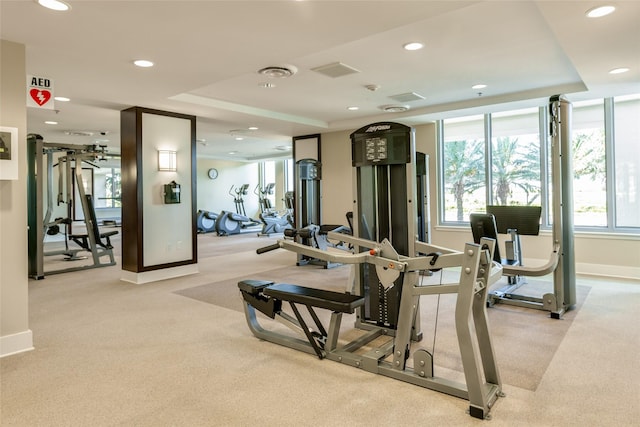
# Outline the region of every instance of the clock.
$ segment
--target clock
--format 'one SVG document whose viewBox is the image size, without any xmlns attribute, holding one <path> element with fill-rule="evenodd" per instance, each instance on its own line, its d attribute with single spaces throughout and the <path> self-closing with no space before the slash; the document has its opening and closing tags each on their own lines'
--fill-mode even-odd
<svg viewBox="0 0 640 427">
<path fill-rule="evenodd" d="M 218 173 L 217 169 L 213 168 L 210 168 L 207 173 L 209 178 L 212 179 L 212 180 L 217 178 L 218 177 Z"/>
</svg>

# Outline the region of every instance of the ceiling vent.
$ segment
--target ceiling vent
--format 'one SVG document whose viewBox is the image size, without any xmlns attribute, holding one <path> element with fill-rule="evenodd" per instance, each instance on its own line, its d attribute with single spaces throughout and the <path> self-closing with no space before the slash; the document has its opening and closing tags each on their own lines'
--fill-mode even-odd
<svg viewBox="0 0 640 427">
<path fill-rule="evenodd" d="M 380 107 L 383 111 L 391 113 L 395 113 L 404 112 L 410 109 L 410 107 L 406 105 L 385 105 Z"/>
<path fill-rule="evenodd" d="M 313 68 L 311 70 L 332 78 L 335 78 L 355 73 L 360 73 L 360 71 L 354 68 L 339 62 L 329 64 Z"/>
<path fill-rule="evenodd" d="M 90 137 L 94 135 L 94 132 L 90 131 L 72 130 L 67 130 L 69 131 L 65 131 L 64 133 L 69 136 L 81 136 Z"/>
<path fill-rule="evenodd" d="M 390 98 L 398 102 L 402 103 L 421 100 L 425 99 L 425 97 L 414 92 L 410 92 L 406 93 L 390 96 Z"/>
<path fill-rule="evenodd" d="M 258 71 L 259 74 L 264 75 L 268 77 L 275 78 L 285 78 L 293 76 L 297 72 L 297 68 L 293 66 L 289 65 L 282 66 L 270 66 L 263 68 Z"/>
</svg>

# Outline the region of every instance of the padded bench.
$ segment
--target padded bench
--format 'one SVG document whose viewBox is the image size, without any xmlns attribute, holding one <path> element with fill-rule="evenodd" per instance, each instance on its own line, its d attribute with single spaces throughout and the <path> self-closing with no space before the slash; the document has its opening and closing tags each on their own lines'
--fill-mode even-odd
<svg viewBox="0 0 640 427">
<path fill-rule="evenodd" d="M 350 294 L 305 287 L 291 284 L 273 284 L 264 288 L 262 293 L 268 296 L 285 301 L 302 304 L 309 306 L 326 309 L 336 312 L 349 313 L 353 313 L 356 308 L 364 304 L 364 297 Z"/>
<path fill-rule="evenodd" d="M 248 279 L 238 282 L 238 286 L 246 303 L 245 310 L 249 318 L 255 318 L 252 313 L 254 308 L 273 319 L 277 314 L 287 319 L 289 316 L 282 312 L 282 302 L 288 302 L 295 315 L 295 320 L 302 331 L 306 336 L 310 346 L 320 359 L 325 357 L 324 347 L 328 337 L 328 333 L 313 308 L 320 308 L 332 311 L 332 317 L 340 319 L 343 313 L 353 313 L 355 309 L 363 305 L 366 300 L 363 296 L 305 287 L 291 284 L 275 284 L 271 281 L 253 280 Z M 304 305 L 314 321 L 317 331 L 311 330 L 295 304 Z"/>
</svg>

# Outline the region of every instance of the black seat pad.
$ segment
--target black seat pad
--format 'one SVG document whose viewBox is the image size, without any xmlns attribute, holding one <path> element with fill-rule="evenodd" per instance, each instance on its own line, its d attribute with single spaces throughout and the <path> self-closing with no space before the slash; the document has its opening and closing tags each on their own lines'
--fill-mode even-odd
<svg viewBox="0 0 640 427">
<path fill-rule="evenodd" d="M 291 284 L 274 284 L 263 289 L 264 294 L 281 300 L 308 305 L 314 307 L 328 309 L 336 312 L 351 313 L 358 307 L 364 305 L 364 297 L 356 295 L 305 287 Z"/>
</svg>

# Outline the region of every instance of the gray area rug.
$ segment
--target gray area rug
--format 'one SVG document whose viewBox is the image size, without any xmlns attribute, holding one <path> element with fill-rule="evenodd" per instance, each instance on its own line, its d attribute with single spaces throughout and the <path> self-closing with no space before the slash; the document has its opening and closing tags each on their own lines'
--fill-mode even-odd
<svg viewBox="0 0 640 427">
<path fill-rule="evenodd" d="M 488 310 L 494 349 L 500 370 L 502 381 L 507 384 L 529 390 L 535 391 L 580 307 L 589 293 L 590 286 L 577 285 L 577 307 L 564 314 L 561 320 L 551 319 L 546 311 L 524 308 L 502 304 L 498 304 Z M 345 291 L 349 276 L 350 266 L 340 266 L 330 269 L 314 266 L 297 267 L 293 266 L 266 271 L 258 277 L 239 276 L 235 278 L 179 290 L 174 293 L 199 301 L 242 312 L 243 308 L 242 301 L 237 285 L 238 281 L 245 279 L 271 280 L 277 283 L 290 283 L 337 291 Z M 455 329 L 454 307 L 456 299 L 455 295 L 421 296 L 420 309 L 423 339 L 412 348 L 424 348 L 433 353 L 436 370 L 440 367 L 462 372 L 462 367 Z M 552 282 L 528 278 L 529 283 L 520 288 L 523 293 L 540 296 L 552 289 Z M 453 269 L 422 278 L 424 285 L 457 282 L 458 272 Z M 346 319 L 342 325 L 349 324 Z"/>
</svg>

